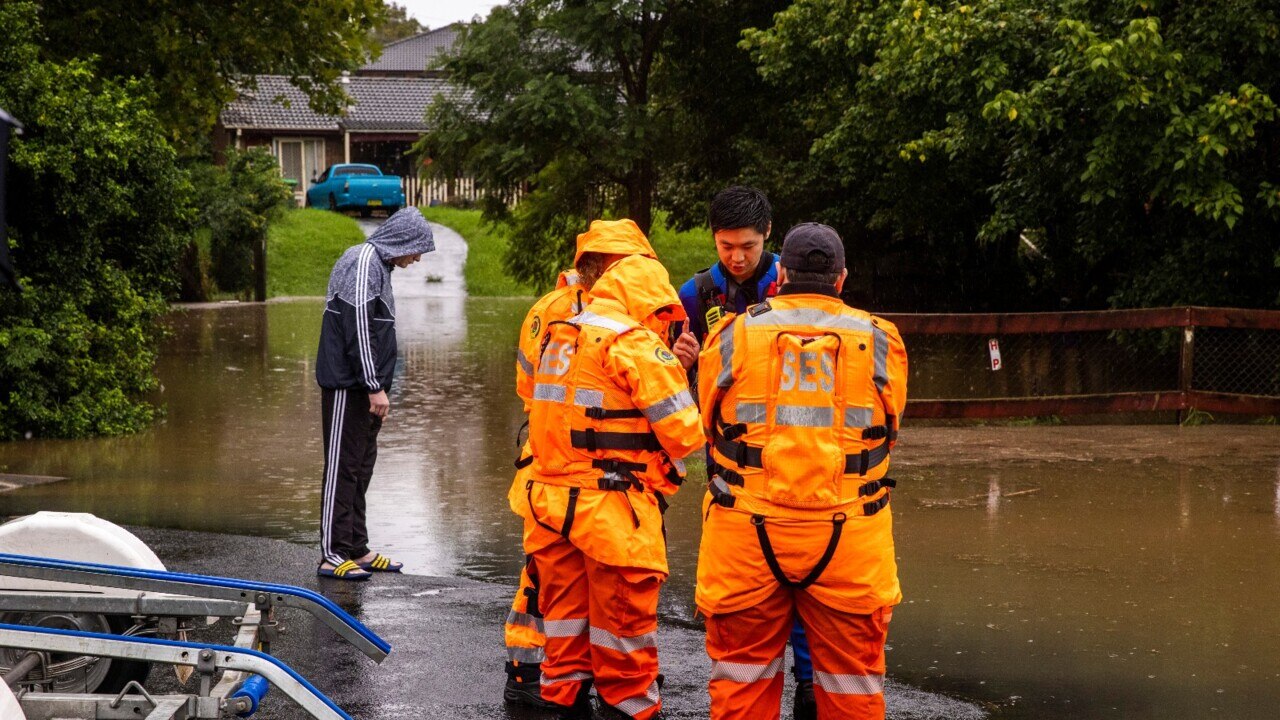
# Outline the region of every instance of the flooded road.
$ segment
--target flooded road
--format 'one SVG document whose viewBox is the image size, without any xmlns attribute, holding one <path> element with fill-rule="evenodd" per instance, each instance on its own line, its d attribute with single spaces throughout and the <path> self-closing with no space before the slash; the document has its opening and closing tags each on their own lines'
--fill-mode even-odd
<svg viewBox="0 0 1280 720">
<path fill-rule="evenodd" d="M 905 603 L 893 617 L 889 673 L 903 683 L 982 702 L 999 718 L 1265 718 L 1280 704 L 1280 554 L 1280 428 L 1264 426 L 912 428 L 908 422 L 895 458 L 894 510 Z M 319 394 L 313 376 L 322 301 L 302 301 L 175 310 L 159 368 L 167 417 L 152 430 L 135 437 L 86 441 L 36 441 L 0 444 L 0 472 L 71 478 L 0 495 L 0 516 L 46 510 L 89 511 L 118 523 L 266 536 L 316 545 L 321 459 Z M 441 234 L 438 251 L 408 272 L 395 272 L 401 359 L 369 501 L 370 530 L 376 548 L 403 561 L 414 573 L 510 581 L 520 566 L 519 523 L 505 505 L 521 412 L 513 391 L 513 340 L 529 299 L 463 299 L 457 278 L 466 247 Z M 675 499 L 668 519 L 672 573 L 661 607 L 667 622 L 691 623 L 700 474 Z"/>
</svg>

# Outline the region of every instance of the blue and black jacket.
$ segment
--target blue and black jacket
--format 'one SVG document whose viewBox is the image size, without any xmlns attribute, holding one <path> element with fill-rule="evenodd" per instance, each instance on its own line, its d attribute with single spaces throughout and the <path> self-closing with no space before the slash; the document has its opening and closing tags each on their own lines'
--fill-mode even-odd
<svg viewBox="0 0 1280 720">
<path fill-rule="evenodd" d="M 701 344 L 709 331 L 708 314 L 715 320 L 727 312 L 742 313 L 750 305 L 760 302 L 777 294 L 777 268 L 778 256 L 767 251 L 762 253 L 760 261 L 751 279 L 740 285 L 729 275 L 723 264 L 718 262 L 711 267 L 698 272 L 681 286 L 678 293 L 689 320 L 689 330 Z"/>
<path fill-rule="evenodd" d="M 431 227 L 416 208 L 409 207 L 396 212 L 373 233 L 365 243 L 351 247 L 336 262 L 329 281 L 320 337 L 316 368 L 316 380 L 324 389 L 360 389 L 372 394 L 390 388 L 396 361 L 395 305 L 391 281 L 392 259 L 431 251 L 435 248 Z"/>
</svg>

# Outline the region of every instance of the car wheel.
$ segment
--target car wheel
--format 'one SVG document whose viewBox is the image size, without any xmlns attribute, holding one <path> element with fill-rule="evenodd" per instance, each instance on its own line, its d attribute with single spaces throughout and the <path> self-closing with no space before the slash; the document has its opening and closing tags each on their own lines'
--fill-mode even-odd
<svg viewBox="0 0 1280 720">
<path fill-rule="evenodd" d="M 385 208 L 385 210 L 388 218 L 389 217 L 397 212 L 401 209 L 399 206 L 389 206 Z"/>
<path fill-rule="evenodd" d="M 329 210 L 333 211 L 337 211 L 337 205 L 335 196 L 331 193 L 328 197 L 329 206 Z"/>
<path fill-rule="evenodd" d="M 371 209 L 365 208 L 359 209 L 359 214 L 361 218 L 367 218 L 371 217 L 372 213 Z"/>
</svg>

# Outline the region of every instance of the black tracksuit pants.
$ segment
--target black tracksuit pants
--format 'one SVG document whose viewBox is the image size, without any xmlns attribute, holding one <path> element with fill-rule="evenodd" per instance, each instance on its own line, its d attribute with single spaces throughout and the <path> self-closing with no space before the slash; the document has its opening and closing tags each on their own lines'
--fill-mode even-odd
<svg viewBox="0 0 1280 720">
<path fill-rule="evenodd" d="M 368 394 L 362 389 L 322 389 L 322 421 L 325 457 L 322 494 L 321 533 L 322 560 L 336 566 L 346 560 L 359 558 L 369 554 L 365 498 L 377 456 L 377 437 L 383 420 L 370 413 Z"/>
</svg>

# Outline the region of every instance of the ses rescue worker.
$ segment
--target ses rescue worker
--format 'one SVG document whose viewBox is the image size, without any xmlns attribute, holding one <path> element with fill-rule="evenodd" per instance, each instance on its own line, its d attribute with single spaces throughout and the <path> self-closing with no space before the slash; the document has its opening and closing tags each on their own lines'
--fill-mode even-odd
<svg viewBox="0 0 1280 720">
<path fill-rule="evenodd" d="M 835 230 L 810 222 L 793 228 L 783 241 L 779 295 L 715 326 L 699 359 L 699 394 L 704 427 L 713 441 L 714 470 L 704 502 L 704 522 L 697 575 L 696 605 L 707 618 L 707 649 L 712 662 L 710 691 L 713 720 L 779 718 L 785 642 L 797 613 L 806 630 L 811 648 L 818 717 L 852 719 L 883 718 L 884 646 L 893 606 L 901 600 L 893 543 L 889 491 L 895 484 L 886 474 L 906 398 L 907 356 L 897 329 L 887 321 L 843 304 L 838 294 L 847 275 L 843 245 Z"/>
<path fill-rule="evenodd" d="M 515 509 L 524 519 L 524 547 L 538 581 L 538 605 L 544 620 L 546 642 L 540 682 L 542 700 L 562 709 L 586 709 L 588 692 L 593 681 L 602 705 L 635 719 L 648 720 L 661 710 L 656 639 L 658 593 L 668 574 L 662 516 L 666 500 L 683 480 L 683 459 L 703 448 L 704 439 L 683 366 L 663 342 L 669 323 L 685 316 L 663 266 L 652 258 L 636 254 L 613 262 L 591 289 L 591 300 L 583 312 L 567 321 L 548 324 L 533 368 L 534 388 L 530 414 L 530 444 L 533 456 L 523 500 Z"/>
<path fill-rule="evenodd" d="M 656 255 L 647 238 L 632 220 L 606 221 L 592 221 L 588 231 L 577 236 L 574 269 L 560 273 L 556 288 L 539 299 L 528 312 L 522 325 L 518 342 L 516 365 L 516 389 L 528 414 L 534 399 L 534 361 L 540 354 L 542 336 L 552 325 L 569 320 L 583 311 L 591 299 L 590 291 L 605 269 L 616 260 L 632 255 L 656 259 Z M 530 555 L 520 577 L 520 583 L 504 628 L 508 657 L 506 665 L 507 676 L 504 697 L 507 701 L 547 708 L 540 692 L 540 665 L 545 658 L 544 622 L 538 599 L 537 578 Z M 516 513 L 526 502 L 526 486 L 531 470 L 532 452 L 527 441 L 516 464 L 518 469 L 509 493 L 509 504 Z"/>
<path fill-rule="evenodd" d="M 377 454 L 377 436 L 390 407 L 388 396 L 396 363 L 395 307 L 391 279 L 392 267 L 406 268 L 435 248 L 431 228 L 417 208 L 405 208 L 393 214 L 362 244 L 351 247 L 336 262 L 329 281 L 318 350 L 315 378 L 322 389 L 322 420 L 325 457 L 322 498 L 321 537 L 322 558 L 317 575 L 344 580 L 367 580 L 373 572 L 400 572 L 402 565 L 368 549 L 365 499 Z"/>
<path fill-rule="evenodd" d="M 777 294 L 778 256 L 763 249 L 772 229 L 772 207 L 763 191 L 744 186 L 732 186 L 717 193 L 710 203 L 709 221 L 719 260 L 717 265 L 699 272 L 681 286 L 681 300 L 690 319 L 688 329 L 693 338 L 690 344 L 696 348 L 704 341 L 709 330 L 728 314 L 744 312 L 748 307 Z M 790 637 L 795 663 L 793 670 L 797 682 L 793 702 L 793 720 L 816 720 L 816 711 L 812 683 L 812 666 L 809 649 L 803 628 L 797 620 Z M 691 383 L 696 384 L 697 374 L 692 372 Z"/>
</svg>

